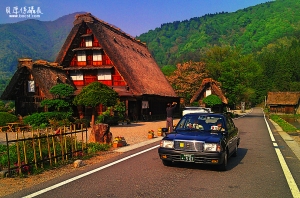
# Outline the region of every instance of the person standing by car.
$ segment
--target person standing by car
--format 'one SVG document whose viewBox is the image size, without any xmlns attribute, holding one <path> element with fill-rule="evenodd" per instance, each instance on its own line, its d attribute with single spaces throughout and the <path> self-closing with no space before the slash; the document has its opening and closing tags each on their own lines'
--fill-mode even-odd
<svg viewBox="0 0 300 198">
<path fill-rule="evenodd" d="M 173 114 L 177 104 L 176 102 L 171 103 L 173 104 L 169 103 L 167 105 L 166 111 L 167 115 L 166 124 L 166 128 L 167 128 L 169 132 L 173 132 Z"/>
</svg>

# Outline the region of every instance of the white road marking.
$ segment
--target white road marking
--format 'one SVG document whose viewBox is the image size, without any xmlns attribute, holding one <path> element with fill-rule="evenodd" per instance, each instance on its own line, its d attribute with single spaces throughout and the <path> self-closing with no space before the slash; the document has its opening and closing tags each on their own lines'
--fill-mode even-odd
<svg viewBox="0 0 300 198">
<path fill-rule="evenodd" d="M 278 145 L 276 142 L 272 132 L 264 114 L 265 123 L 266 123 L 269 133 L 270 136 L 273 143 L 274 148 L 278 157 L 279 161 L 285 176 L 290 189 L 292 194 L 294 198 L 300 198 L 300 193 L 297 185 L 290 171 L 282 154 L 279 148 L 278 149 Z"/>
<path fill-rule="evenodd" d="M 36 192 L 26 196 L 23 198 L 31 198 L 37 196 L 54 189 L 69 183 L 84 177 L 99 171 L 114 165 L 129 159 L 144 153 L 154 149 L 160 146 L 158 145 L 153 147 L 152 147 L 145 150 L 139 152 L 126 157 L 111 163 L 98 168 L 94 169 L 90 171 L 77 176 L 64 181 Z"/>
</svg>

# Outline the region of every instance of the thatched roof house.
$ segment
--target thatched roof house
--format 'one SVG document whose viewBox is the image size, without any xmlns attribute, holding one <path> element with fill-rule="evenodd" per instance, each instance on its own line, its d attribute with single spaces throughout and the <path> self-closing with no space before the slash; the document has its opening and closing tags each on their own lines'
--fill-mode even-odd
<svg viewBox="0 0 300 198">
<path fill-rule="evenodd" d="M 290 114 L 299 113 L 299 104 L 300 92 L 268 92 L 268 94 L 266 104 L 272 113 L 285 113 Z"/>
<path fill-rule="evenodd" d="M 19 64 L 16 71 L 8 85 L 1 96 L 1 100 L 14 100 L 16 109 L 15 110 L 17 114 L 25 115 L 39 111 L 41 99 L 42 100 L 46 98 L 51 99 L 54 97 L 49 91 L 53 86 L 59 83 L 63 83 L 68 84 L 75 87 L 72 82 L 70 78 L 62 68 L 62 66 L 60 66 L 56 63 L 52 63 L 42 60 L 38 60 L 33 62 L 32 59 L 27 58 L 19 59 Z"/>
<path fill-rule="evenodd" d="M 203 99 L 208 96 L 212 94 L 217 95 L 221 100 L 224 105 L 226 105 L 228 104 L 228 100 L 227 99 L 220 88 L 220 83 L 216 81 L 211 78 L 206 78 L 205 80 L 204 78 L 199 88 L 195 93 L 192 98 L 191 97 L 190 104 L 191 104 L 196 101 L 198 102 L 199 106 L 205 106 L 204 102 L 203 104 Z"/>
<path fill-rule="evenodd" d="M 134 113 L 141 117 L 141 114 L 165 114 L 165 107 L 168 102 L 180 100 L 155 61 L 145 44 L 127 34 L 116 27 L 97 18 L 89 13 L 77 15 L 72 29 L 56 58 L 56 62 L 63 66 L 64 70 L 72 77 L 73 81 L 77 88 L 76 94 L 80 92 L 83 87 L 88 84 L 91 78 L 107 85 L 114 89 L 119 95 L 121 99 L 126 102 L 128 115 Z M 106 79 L 102 78 L 98 73 L 104 73 Z"/>
<path fill-rule="evenodd" d="M 65 70 L 76 69 L 69 67 L 73 57 L 79 47 L 80 42 L 78 42 L 82 36 L 85 36 L 85 29 L 88 28 L 93 31 L 89 34 L 93 34 L 97 39 L 105 52 L 113 63 L 113 66 L 118 70 L 122 77 L 126 82 L 131 94 L 135 96 L 141 96 L 145 94 L 150 95 L 155 95 L 173 97 L 177 97 L 173 89 L 161 71 L 145 44 L 135 39 L 129 35 L 123 32 L 119 29 L 95 17 L 89 13 L 78 15 L 74 22 L 74 26 L 57 57 L 55 61 L 64 66 Z M 92 67 L 88 69 L 97 69 L 97 67 Z M 104 66 L 99 66 L 100 68 Z"/>
</svg>

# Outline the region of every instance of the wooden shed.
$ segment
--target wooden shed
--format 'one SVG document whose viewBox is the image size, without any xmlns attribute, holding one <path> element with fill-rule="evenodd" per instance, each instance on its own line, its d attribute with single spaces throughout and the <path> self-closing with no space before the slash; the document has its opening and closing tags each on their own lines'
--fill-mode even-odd
<svg viewBox="0 0 300 198">
<path fill-rule="evenodd" d="M 291 114 L 300 113 L 299 110 L 299 102 L 300 92 L 268 92 L 268 94 L 266 104 L 269 109 L 271 113 L 278 113 Z"/>
</svg>

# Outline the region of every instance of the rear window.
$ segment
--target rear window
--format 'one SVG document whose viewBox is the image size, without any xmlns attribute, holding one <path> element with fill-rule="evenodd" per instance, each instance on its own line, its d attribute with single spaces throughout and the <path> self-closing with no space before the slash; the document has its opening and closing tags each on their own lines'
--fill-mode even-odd
<svg viewBox="0 0 300 198">
<path fill-rule="evenodd" d="M 183 110 L 182 114 L 183 116 L 190 113 L 209 113 L 211 112 L 209 108 L 197 107 L 185 107 Z"/>
</svg>

